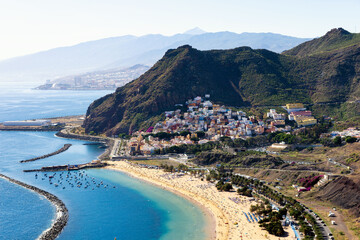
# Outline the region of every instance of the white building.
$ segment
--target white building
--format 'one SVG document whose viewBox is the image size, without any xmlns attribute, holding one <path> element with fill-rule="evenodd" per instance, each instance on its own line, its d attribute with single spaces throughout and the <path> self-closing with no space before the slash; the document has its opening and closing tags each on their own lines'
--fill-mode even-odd
<svg viewBox="0 0 360 240">
<path fill-rule="evenodd" d="M 5 126 L 47 126 L 51 124 L 51 121 L 49 120 L 27 120 L 23 121 L 6 121 L 2 124 Z"/>
</svg>

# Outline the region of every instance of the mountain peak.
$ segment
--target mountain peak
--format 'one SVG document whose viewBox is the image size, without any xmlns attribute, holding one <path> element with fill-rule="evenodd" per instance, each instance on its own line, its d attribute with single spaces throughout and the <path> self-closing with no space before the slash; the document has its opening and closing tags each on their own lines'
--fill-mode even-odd
<svg viewBox="0 0 360 240">
<path fill-rule="evenodd" d="M 334 28 L 329 31 L 323 36 L 301 44 L 292 49 L 283 52 L 284 54 L 289 55 L 295 55 L 301 57 L 311 55 L 318 54 L 326 52 L 337 51 L 337 50 L 354 46 L 360 46 L 360 34 L 354 34 L 347 31 L 342 28 Z"/>
<path fill-rule="evenodd" d="M 198 35 L 206 33 L 207 32 L 203 30 L 198 27 L 195 27 L 195 28 L 185 31 L 184 34 L 194 35 Z"/>
<path fill-rule="evenodd" d="M 325 38 L 326 36 L 331 37 L 332 37 L 347 35 L 351 34 L 351 33 L 342 28 L 334 28 L 332 29 L 325 34 Z"/>
</svg>

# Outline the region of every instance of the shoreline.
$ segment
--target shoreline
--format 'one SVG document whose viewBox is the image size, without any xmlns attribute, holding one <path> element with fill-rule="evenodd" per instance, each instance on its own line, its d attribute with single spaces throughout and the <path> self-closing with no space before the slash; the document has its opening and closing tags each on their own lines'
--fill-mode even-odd
<svg viewBox="0 0 360 240">
<path fill-rule="evenodd" d="M 104 169 L 110 169 L 120 171 L 131 176 L 147 182 L 185 198 L 200 207 L 204 211 L 206 219 L 210 226 L 206 225 L 205 231 L 211 239 L 223 240 L 232 239 L 252 239 L 256 240 L 261 239 L 279 239 L 278 237 L 268 234 L 267 231 L 260 228 L 258 223 L 251 223 L 247 222 L 246 218 L 242 211 L 249 212 L 252 202 L 246 197 L 240 196 L 234 192 L 219 192 L 213 184 L 188 175 L 179 176 L 175 173 L 166 173 L 161 170 L 142 168 L 125 161 L 108 161 L 109 166 Z M 288 237 L 279 237 L 282 239 L 295 239 L 290 227 L 283 229 L 288 233 Z M 236 198 L 236 202 L 232 199 Z"/>
<path fill-rule="evenodd" d="M 55 136 L 60 138 L 71 139 L 87 141 L 95 142 L 106 143 L 107 145 L 107 147 L 104 152 L 97 157 L 97 158 L 102 160 L 108 158 L 110 154 L 114 144 L 114 140 L 102 137 L 93 136 L 85 135 L 80 135 L 68 132 L 67 133 L 65 129 L 63 129 L 54 134 Z"/>
<path fill-rule="evenodd" d="M 44 197 L 54 205 L 56 209 L 56 215 L 55 219 L 50 227 L 42 232 L 40 236 L 36 239 L 43 240 L 52 240 L 57 238 L 67 224 L 69 215 L 68 210 L 63 202 L 56 196 L 44 190 L 40 189 L 36 187 L 14 179 L 0 173 L 0 177 L 10 182 L 18 185 L 25 188 L 37 193 L 43 196 Z"/>
<path fill-rule="evenodd" d="M 179 178 L 179 174 L 167 173 L 162 170 L 142 168 L 125 160 L 123 161 L 104 161 L 109 164 L 105 169 L 116 170 L 171 192 L 190 201 L 201 209 L 204 214 L 206 221 L 204 225 L 204 229 L 207 239 L 226 240 L 230 239 L 235 240 L 251 239 L 255 240 L 262 239 L 278 240 L 279 239 L 286 240 L 294 239 L 294 235 L 290 227 L 284 229 L 287 233 L 287 237 L 277 237 L 260 228 L 258 223 L 248 223 L 243 211 L 249 212 L 252 202 L 246 197 L 236 194 L 236 192 L 219 192 L 213 184 L 185 174 Z M 68 217 L 68 211 L 62 201 L 55 196 L 47 192 L 13 179 L 18 184 L 36 192 L 44 196 L 56 206 L 57 212 L 54 222 L 51 227 L 43 232 L 37 239 L 55 239 L 61 232 L 67 223 Z M 60 131 L 54 135 L 57 137 L 98 142 L 107 142 L 110 146 L 98 158 L 105 156 L 110 153 L 113 144 L 113 140 L 107 138 L 73 134 L 65 131 Z M 0 174 L 0 177 L 4 177 L 10 181 L 10 178 Z M 63 226 L 54 226 L 57 224 Z M 64 210 L 60 207 L 63 205 Z M 65 222 L 61 220 L 64 218 Z"/>
<path fill-rule="evenodd" d="M 109 170 L 122 172 L 123 173 L 131 177 L 133 177 L 148 184 L 150 184 L 156 187 L 173 193 L 189 201 L 195 205 L 200 208 L 204 215 L 205 216 L 206 222 L 204 230 L 206 234 L 206 239 L 213 240 L 217 239 L 216 229 L 216 217 L 212 211 L 208 208 L 204 206 L 201 202 L 197 201 L 193 198 L 191 198 L 188 194 L 184 194 L 184 193 L 174 188 L 172 188 L 166 187 L 156 182 L 139 176 L 132 172 L 130 172 L 113 167 L 111 164 L 104 168 Z"/>
</svg>

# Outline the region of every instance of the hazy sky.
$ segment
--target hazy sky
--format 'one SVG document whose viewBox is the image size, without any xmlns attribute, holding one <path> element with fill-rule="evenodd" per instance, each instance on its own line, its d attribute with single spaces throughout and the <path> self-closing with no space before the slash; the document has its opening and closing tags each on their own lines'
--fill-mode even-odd
<svg viewBox="0 0 360 240">
<path fill-rule="evenodd" d="M 151 33 L 158 33 L 168 35 L 183 32 L 196 26 L 210 32 L 225 31 L 240 32 L 271 32 L 300 37 L 316 37 L 322 35 L 332 28 L 342 27 L 352 32 L 360 32 L 360 0 L 228 0 L 90 0 L 0 0 L 0 60 L 61 46 L 73 45 L 81 42 L 103 38 L 130 34 L 139 36 Z"/>
</svg>

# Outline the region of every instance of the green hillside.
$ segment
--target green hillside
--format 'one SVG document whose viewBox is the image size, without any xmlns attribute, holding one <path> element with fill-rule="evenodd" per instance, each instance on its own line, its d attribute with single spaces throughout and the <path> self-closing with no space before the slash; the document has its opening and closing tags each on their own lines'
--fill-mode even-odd
<svg viewBox="0 0 360 240">
<path fill-rule="evenodd" d="M 161 115 L 164 111 L 173 109 L 175 104 L 183 103 L 190 98 L 211 94 L 211 100 L 217 103 L 240 107 L 245 106 L 269 106 L 280 105 L 290 102 L 314 103 L 323 102 L 341 102 L 360 99 L 360 48 L 358 43 L 350 47 L 324 52 L 320 54 L 308 56 L 305 52 L 310 50 L 309 46 L 320 46 L 325 49 L 325 43 L 320 44 L 319 38 L 299 46 L 282 54 L 278 54 L 267 50 L 254 50 L 248 47 L 243 47 L 227 50 L 199 51 L 187 45 L 174 49 L 168 50 L 162 59 L 157 62 L 153 67 L 137 79 L 118 89 L 113 93 L 95 101 L 89 106 L 84 126 L 87 132 L 93 131 L 97 133 L 105 132 L 110 135 L 124 132 L 127 133 L 140 128 L 145 128 L 150 126 L 161 119 Z M 348 40 L 342 40 L 342 34 L 334 43 Z M 303 56 L 299 57 L 295 54 L 301 52 Z M 304 49 L 298 48 L 302 45 Z"/>
<path fill-rule="evenodd" d="M 325 35 L 319 38 L 308 41 L 301 44 L 289 50 L 282 52 L 286 55 L 291 55 L 301 57 L 317 54 L 330 52 L 336 50 L 341 50 L 350 47 L 359 46 L 360 42 L 360 34 L 351 33 L 341 28 L 335 28 L 330 31 Z"/>
</svg>

